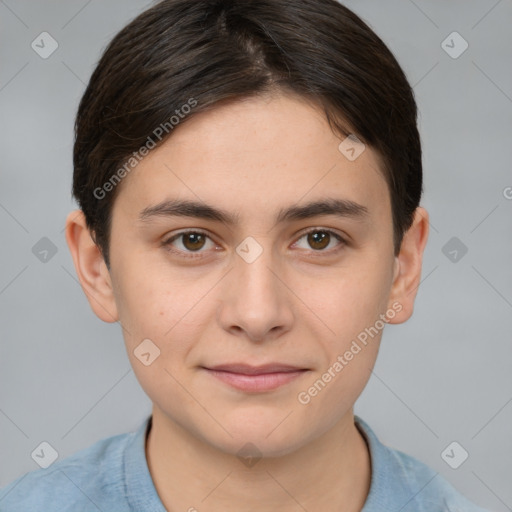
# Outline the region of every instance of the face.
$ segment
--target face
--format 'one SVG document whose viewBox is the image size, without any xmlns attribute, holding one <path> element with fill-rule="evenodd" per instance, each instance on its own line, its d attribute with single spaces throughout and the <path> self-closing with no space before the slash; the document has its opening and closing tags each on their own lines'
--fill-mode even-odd
<svg viewBox="0 0 512 512">
<path fill-rule="evenodd" d="M 248 440 L 269 456 L 285 454 L 319 437 L 352 413 L 352 406 L 367 382 L 374 365 L 385 320 L 398 317 L 402 306 L 391 292 L 398 268 L 394 255 L 390 196 L 375 153 L 369 146 L 354 160 L 338 148 L 344 137 L 334 136 L 320 110 L 301 99 L 289 96 L 276 96 L 226 104 L 186 120 L 162 146 L 152 152 L 125 178 L 113 208 L 110 250 L 114 316 L 121 322 L 129 358 L 141 386 L 164 417 L 205 442 L 228 453 L 236 453 Z M 254 367 L 269 364 L 289 365 L 301 371 L 248 378 L 210 370 L 215 366 L 240 363 Z M 186 210 L 180 202 L 197 203 Z"/>
</svg>

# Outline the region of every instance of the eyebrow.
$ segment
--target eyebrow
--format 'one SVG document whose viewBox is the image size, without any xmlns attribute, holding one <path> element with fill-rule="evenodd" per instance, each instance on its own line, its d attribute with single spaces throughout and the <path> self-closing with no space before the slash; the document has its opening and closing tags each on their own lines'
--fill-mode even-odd
<svg viewBox="0 0 512 512">
<path fill-rule="evenodd" d="M 169 199 L 161 202 L 156 205 L 144 208 L 139 215 L 139 219 L 143 222 L 150 222 L 153 218 L 162 217 L 191 217 L 221 222 L 231 226 L 237 224 L 239 220 L 239 215 L 209 205 L 202 202 L 187 200 Z M 303 205 L 292 205 L 280 210 L 276 218 L 276 225 L 287 221 L 300 220 L 322 215 L 329 215 L 363 221 L 368 218 L 369 212 L 367 207 L 350 200 L 344 199 L 326 198 L 324 199 L 310 202 Z"/>
</svg>

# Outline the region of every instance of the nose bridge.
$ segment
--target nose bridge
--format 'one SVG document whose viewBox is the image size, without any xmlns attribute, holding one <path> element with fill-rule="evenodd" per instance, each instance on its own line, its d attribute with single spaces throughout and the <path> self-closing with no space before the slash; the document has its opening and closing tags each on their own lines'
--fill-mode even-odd
<svg viewBox="0 0 512 512">
<path fill-rule="evenodd" d="M 239 257 L 236 263 L 236 277 L 239 283 L 236 290 L 245 298 L 244 302 L 247 306 L 252 305 L 257 310 L 263 311 L 264 307 L 276 306 L 275 302 L 277 299 L 276 295 L 279 291 L 276 286 L 276 276 L 271 270 L 275 265 L 273 252 L 269 243 L 265 245 L 265 241 L 261 237 L 259 241 L 252 237 L 248 237 L 238 245 L 236 252 Z"/>
<path fill-rule="evenodd" d="M 251 339 L 260 339 L 265 337 L 270 330 L 286 326 L 292 321 L 292 315 L 285 288 L 279 276 L 279 265 L 270 246 L 264 243 L 264 238 L 257 240 L 251 237 L 246 237 L 237 247 L 234 255 L 233 270 L 228 284 L 229 290 L 226 294 L 222 304 L 221 320 L 225 329 L 232 329 L 236 326 L 244 330 Z"/>
</svg>

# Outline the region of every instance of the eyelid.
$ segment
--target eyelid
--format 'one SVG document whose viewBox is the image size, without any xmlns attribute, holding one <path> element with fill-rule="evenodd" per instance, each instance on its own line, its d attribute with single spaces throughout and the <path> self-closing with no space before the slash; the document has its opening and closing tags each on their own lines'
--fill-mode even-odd
<svg viewBox="0 0 512 512">
<path fill-rule="evenodd" d="M 346 236 L 340 233 L 336 230 L 332 228 L 328 228 L 323 226 L 311 226 L 313 227 L 306 228 L 297 235 L 299 238 L 311 232 L 324 232 L 328 233 L 333 234 L 343 239 L 347 238 L 348 240 L 348 236 Z"/>
<path fill-rule="evenodd" d="M 200 228 L 187 228 L 176 233 L 164 241 L 164 243 L 167 243 L 177 238 L 182 235 L 190 233 L 196 233 L 204 235 L 212 239 L 211 235 L 206 231 Z"/>
</svg>

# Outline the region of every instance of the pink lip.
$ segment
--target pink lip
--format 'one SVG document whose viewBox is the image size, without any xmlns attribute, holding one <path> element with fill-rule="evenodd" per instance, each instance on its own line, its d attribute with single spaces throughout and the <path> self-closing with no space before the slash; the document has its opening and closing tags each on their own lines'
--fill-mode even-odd
<svg viewBox="0 0 512 512">
<path fill-rule="evenodd" d="M 216 366 L 211 368 L 203 368 L 211 375 L 237 389 L 248 392 L 251 391 L 255 392 L 270 391 L 290 382 L 303 374 L 308 370 L 287 365 L 277 364 L 269 364 L 255 367 L 243 364 L 232 364 Z"/>
</svg>

